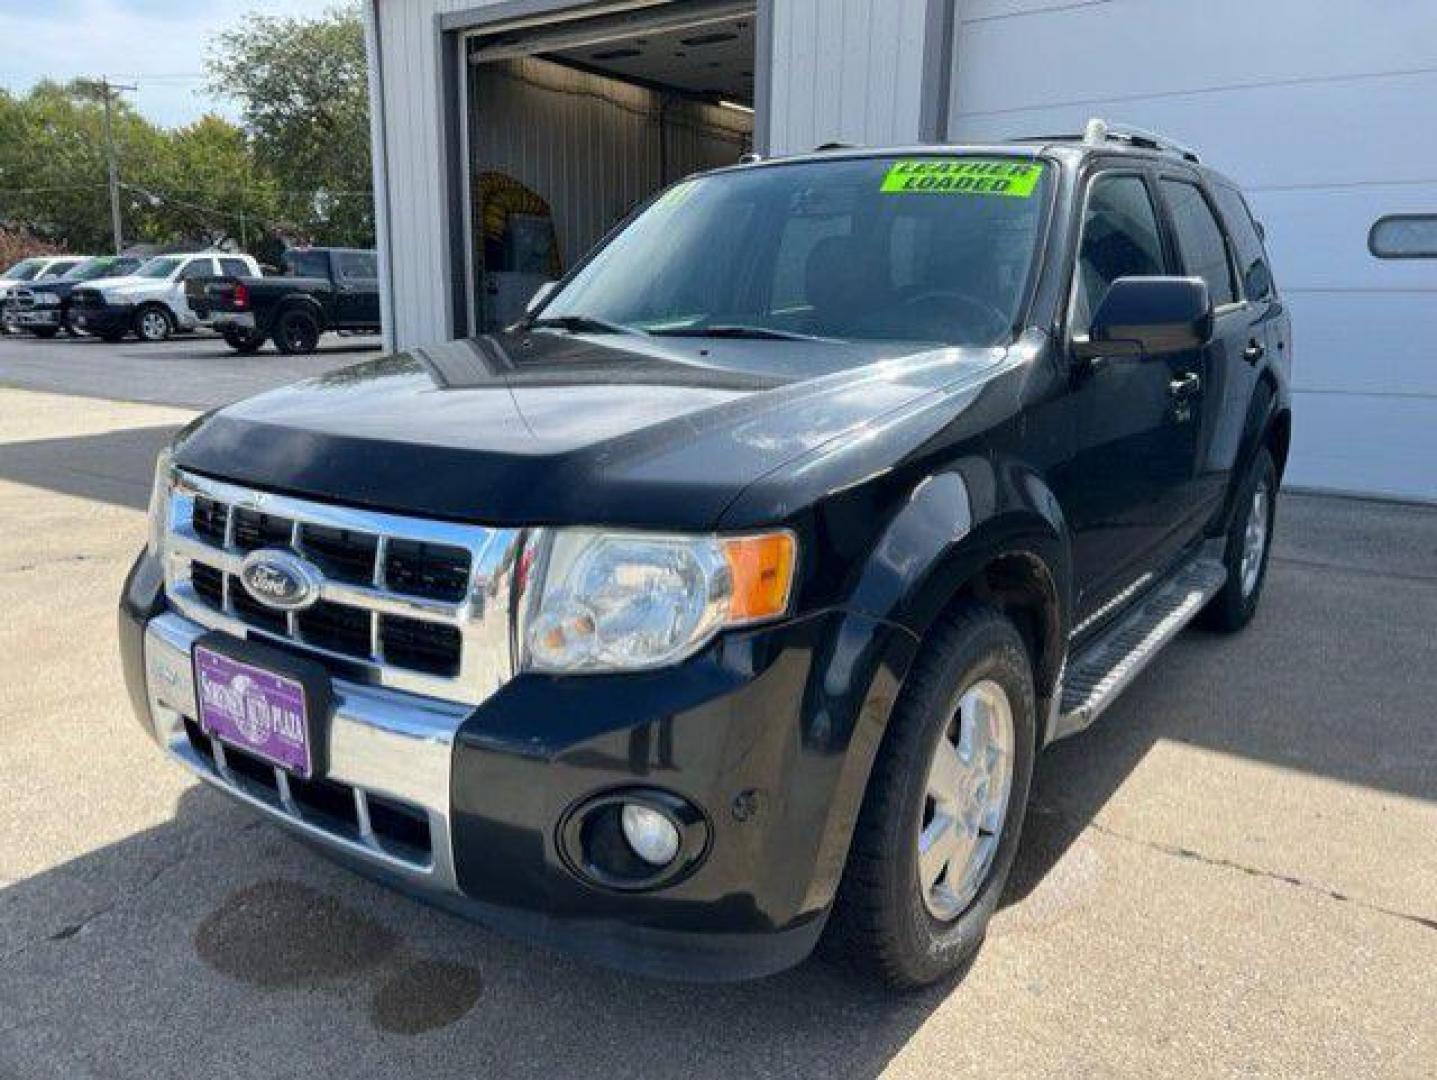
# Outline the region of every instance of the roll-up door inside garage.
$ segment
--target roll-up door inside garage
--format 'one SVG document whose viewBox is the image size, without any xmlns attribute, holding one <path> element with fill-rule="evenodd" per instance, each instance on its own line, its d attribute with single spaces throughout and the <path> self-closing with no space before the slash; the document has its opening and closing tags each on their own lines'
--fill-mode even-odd
<svg viewBox="0 0 1437 1080">
<path fill-rule="evenodd" d="M 521 28 L 510 32 L 472 35 L 466 43 L 469 320 L 472 330 L 485 331 L 514 322 L 538 286 L 564 273 L 627 214 L 662 187 L 695 171 L 733 163 L 752 148 L 755 74 L 755 4 L 728 0 L 675 0 L 671 3 Z"/>
</svg>

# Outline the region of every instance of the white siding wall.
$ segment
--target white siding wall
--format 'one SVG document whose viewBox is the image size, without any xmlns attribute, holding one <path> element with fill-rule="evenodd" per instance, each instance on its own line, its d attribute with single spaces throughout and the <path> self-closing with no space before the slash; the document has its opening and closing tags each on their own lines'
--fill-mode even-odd
<svg viewBox="0 0 1437 1080">
<path fill-rule="evenodd" d="M 1090 114 L 1159 130 L 1198 147 L 1206 160 L 1241 183 L 1266 227 L 1276 272 L 1294 317 L 1295 447 L 1289 477 L 1294 485 L 1437 499 L 1437 285 L 1437 261 L 1377 261 L 1367 250 L 1367 230 L 1382 214 L 1437 210 L 1437 148 L 1433 120 L 1437 91 L 1437 3 L 1375 0 L 1360 5 L 1331 0 L 1208 0 L 1194 4 L 1161 0 L 961 0 L 949 132 L 957 140 L 1078 130 Z"/>
<path fill-rule="evenodd" d="M 906 144 L 918 141 L 927 0 L 775 0 L 771 82 L 770 151 L 776 154 L 803 152 L 832 141 L 863 145 Z"/>
</svg>

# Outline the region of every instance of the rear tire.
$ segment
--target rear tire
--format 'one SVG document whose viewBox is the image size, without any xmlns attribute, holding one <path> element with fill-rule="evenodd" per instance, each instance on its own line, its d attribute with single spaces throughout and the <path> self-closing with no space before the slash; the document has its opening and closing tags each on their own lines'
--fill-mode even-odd
<svg viewBox="0 0 1437 1080">
<path fill-rule="evenodd" d="M 175 323 L 169 312 L 162 306 L 153 304 L 142 307 L 135 316 L 135 331 L 140 340 L 149 343 L 158 343 L 168 340 L 175 331 Z"/>
<path fill-rule="evenodd" d="M 318 320 L 309 312 L 301 308 L 291 308 L 280 315 L 276 323 L 273 334 L 275 343 L 280 352 L 289 355 L 312 353 L 316 350 L 321 331 Z"/>
<path fill-rule="evenodd" d="M 229 347 L 238 353 L 245 355 L 252 355 L 261 349 L 265 341 L 265 337 L 256 331 L 232 330 L 224 330 L 221 335 Z"/>
<path fill-rule="evenodd" d="M 1250 623 L 1260 601 L 1265 581 L 1275 523 L 1278 482 L 1276 467 L 1270 451 L 1265 447 L 1259 451 L 1235 497 L 1233 517 L 1226 538 L 1223 562 L 1228 574 L 1226 583 L 1203 610 L 1199 620 L 1205 627 L 1222 632 L 1235 632 Z"/>
<path fill-rule="evenodd" d="M 976 955 L 1011 870 L 1025 815 L 1036 745 L 1036 704 L 1031 661 L 1015 625 L 993 609 L 973 605 L 946 615 L 932 632 L 904 686 L 876 760 L 826 934 L 825 951 L 895 988 L 919 987 L 965 971 Z M 996 731 L 1006 726 L 1008 743 L 998 755 L 1006 788 L 1001 811 L 994 813 L 1000 766 L 977 766 L 992 756 L 982 750 L 1003 741 L 969 735 L 979 723 Z M 953 854 L 934 878 L 944 840 Z M 958 821 L 951 839 L 943 822 Z M 955 800 L 942 797 L 944 789 L 959 793 Z M 1004 718 L 991 725 L 980 718 Z"/>
</svg>

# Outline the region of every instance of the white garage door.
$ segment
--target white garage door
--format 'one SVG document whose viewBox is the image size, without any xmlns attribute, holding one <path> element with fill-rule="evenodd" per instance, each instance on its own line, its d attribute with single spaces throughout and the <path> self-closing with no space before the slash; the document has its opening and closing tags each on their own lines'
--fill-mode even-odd
<svg viewBox="0 0 1437 1080">
<path fill-rule="evenodd" d="M 1150 0 L 961 0 L 949 136 L 961 140 L 1079 131 L 1089 115 L 1157 130 L 1198 148 L 1204 159 L 1242 184 L 1266 230 L 1280 286 L 1290 304 L 1294 326 L 1294 447 L 1288 482 L 1295 486 L 1437 500 L 1437 258 L 1379 259 L 1368 250 L 1369 230 L 1385 215 L 1437 215 L 1437 3 L 1377 0 L 1358 5 L 1340 0 L 1205 0 L 1201 4 Z"/>
</svg>

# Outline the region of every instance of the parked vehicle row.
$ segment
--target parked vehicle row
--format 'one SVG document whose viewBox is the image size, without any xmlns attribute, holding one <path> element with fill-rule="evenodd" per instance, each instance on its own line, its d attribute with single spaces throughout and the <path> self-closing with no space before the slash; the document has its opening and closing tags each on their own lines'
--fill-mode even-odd
<svg viewBox="0 0 1437 1080">
<path fill-rule="evenodd" d="M 176 334 L 213 326 L 238 353 L 254 353 L 270 339 L 286 354 L 313 352 L 323 332 L 374 333 L 380 324 L 377 258 L 373 251 L 333 248 L 302 248 L 284 253 L 284 274 L 268 278 L 251 255 L 209 251 L 162 254 L 147 258 L 132 256 L 41 258 L 23 260 L 0 276 L 0 312 L 6 330 L 50 339 L 62 332 L 88 334 L 115 343 L 130 335 L 146 342 L 163 342 Z"/>
</svg>

